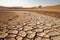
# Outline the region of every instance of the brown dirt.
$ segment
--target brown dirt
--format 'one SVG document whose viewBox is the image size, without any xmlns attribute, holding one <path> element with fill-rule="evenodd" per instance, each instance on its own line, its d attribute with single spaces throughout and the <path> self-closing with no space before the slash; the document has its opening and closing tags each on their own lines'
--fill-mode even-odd
<svg viewBox="0 0 60 40">
<path fill-rule="evenodd" d="M 43 8 L 49 8 L 56 9 L 60 9 L 60 5 L 56 5 L 58 6 L 48 6 Z"/>
<path fill-rule="evenodd" d="M 0 8 L 0 11 L 25 11 L 34 12 L 40 14 L 47 15 L 48 16 L 52 16 L 60 19 L 60 6 L 47 6 L 49 7 L 37 8 L 23 8 L 19 9 L 9 8 Z"/>
</svg>

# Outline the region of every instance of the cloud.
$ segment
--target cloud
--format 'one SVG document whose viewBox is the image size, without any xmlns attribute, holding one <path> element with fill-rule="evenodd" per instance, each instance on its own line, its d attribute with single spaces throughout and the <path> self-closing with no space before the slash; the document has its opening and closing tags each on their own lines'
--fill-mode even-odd
<svg viewBox="0 0 60 40">
<path fill-rule="evenodd" d="M 31 3 L 26 0 L 27 1 L 23 0 L 19 1 L 15 0 L 14 2 L 14 0 L 10 0 L 9 2 L 9 0 L 5 0 L 5 1 L 0 2 L 0 5 L 5 6 L 10 6 L 8 7 L 14 6 L 18 6 L 29 7 L 33 6 L 35 5 Z"/>
<path fill-rule="evenodd" d="M 8 7 L 15 6 L 19 6 L 26 7 L 30 7 L 42 5 L 44 6 L 49 5 L 55 5 L 53 4 L 57 5 L 55 4 L 60 4 L 60 1 L 59 0 L 55 1 L 57 0 L 0 0 L 0 6 L 10 6 Z"/>
</svg>

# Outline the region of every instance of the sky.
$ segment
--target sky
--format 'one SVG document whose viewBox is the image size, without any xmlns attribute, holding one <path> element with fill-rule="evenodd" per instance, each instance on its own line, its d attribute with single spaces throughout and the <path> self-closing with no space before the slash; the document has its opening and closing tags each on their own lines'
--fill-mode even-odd
<svg viewBox="0 0 60 40">
<path fill-rule="evenodd" d="M 23 7 L 32 7 L 42 5 L 43 6 L 47 6 L 60 4 L 60 0 L 0 0 L 0 6 L 6 6 L 11 7 L 16 6 L 20 7 L 18 6 Z"/>
</svg>

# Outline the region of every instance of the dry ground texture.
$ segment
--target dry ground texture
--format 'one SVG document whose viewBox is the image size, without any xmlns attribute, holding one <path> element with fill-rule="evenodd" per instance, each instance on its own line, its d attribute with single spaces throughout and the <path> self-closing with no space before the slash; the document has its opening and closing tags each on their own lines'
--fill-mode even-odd
<svg viewBox="0 0 60 40">
<path fill-rule="evenodd" d="M 23 9 L 19 9 L 19 11 L 18 10 L 13 9 L 12 10 L 10 9 L 10 10 L 7 10 L 6 9 L 3 11 L 3 10 L 0 10 L 0 40 L 60 40 L 60 17 L 59 17 L 60 16 L 59 13 L 60 13 L 60 9 L 46 9 L 46 10 L 43 10 L 43 9 L 34 9 L 34 10 L 33 9 L 31 10 L 31 9 L 24 9 L 24 10 Z M 27 11 L 29 11 L 28 13 Z M 37 10 L 38 10 L 38 13 Z M 50 13 L 52 13 L 50 14 Z M 47 15 L 49 15 L 47 16 Z M 25 10 L 25 11 L 24 11 Z M 33 11 L 32 10 L 33 10 Z M 44 15 L 43 14 L 44 14 Z M 57 15 L 56 15 L 57 14 Z"/>
<path fill-rule="evenodd" d="M 60 19 L 53 17 L 48 16 L 40 14 L 38 14 L 30 12 L 17 11 L 13 12 L 14 11 L 10 12 L 0 12 L 0 40 L 60 40 Z"/>
<path fill-rule="evenodd" d="M 17 9 L 13 8 L 0 8 L 0 11 L 23 11 L 34 12 L 40 14 L 47 15 L 48 16 L 52 16 L 60 19 L 60 6 L 46 6 L 48 7 L 36 8 L 21 8 L 19 9 L 15 8 Z"/>
</svg>

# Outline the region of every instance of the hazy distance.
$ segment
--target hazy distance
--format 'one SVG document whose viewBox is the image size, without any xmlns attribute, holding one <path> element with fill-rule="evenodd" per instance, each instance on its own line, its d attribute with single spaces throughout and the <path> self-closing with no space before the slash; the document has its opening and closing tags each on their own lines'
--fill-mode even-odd
<svg viewBox="0 0 60 40">
<path fill-rule="evenodd" d="M 14 7 L 32 7 L 41 5 L 42 6 L 47 6 L 56 5 L 60 4 L 60 0 L 0 0 L 0 6 L 3 6 L 12 7 L 16 6 Z"/>
</svg>

